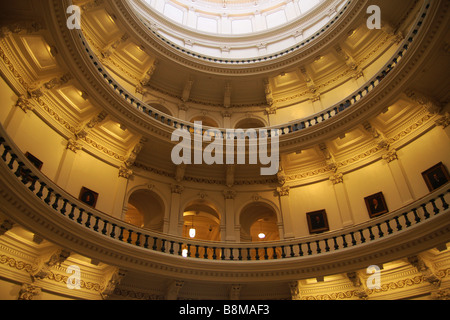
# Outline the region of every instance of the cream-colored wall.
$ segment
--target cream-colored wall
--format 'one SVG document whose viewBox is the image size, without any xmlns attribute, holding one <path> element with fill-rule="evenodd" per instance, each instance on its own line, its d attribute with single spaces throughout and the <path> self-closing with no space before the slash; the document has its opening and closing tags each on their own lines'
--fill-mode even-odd
<svg viewBox="0 0 450 320">
<path fill-rule="evenodd" d="M 373 194 L 380 192 L 382 192 L 385 198 L 388 207 L 390 211 L 400 208 L 402 204 L 395 182 L 386 161 L 380 160 L 370 165 L 345 175 L 344 178 L 344 183 L 346 187 L 355 224 L 367 221 L 369 217 L 365 203 L 364 198 Z"/>
<path fill-rule="evenodd" d="M 118 169 L 90 155 L 85 152 L 79 151 L 76 155 L 69 178 L 66 189 L 66 191 L 72 194 L 73 196 L 78 197 L 82 187 L 85 187 L 99 194 L 96 209 L 106 213 L 112 213 L 114 206 L 114 201 L 119 180 L 118 177 Z"/>
<path fill-rule="evenodd" d="M 60 163 L 61 157 L 65 147 L 65 139 L 48 126 L 42 123 L 42 120 L 37 117 L 34 113 L 29 111 L 26 113 L 16 107 L 14 117 L 7 129 L 7 130 L 12 140 L 16 143 L 23 153 L 30 152 L 44 163 L 41 170 L 44 175 L 53 180 L 55 179 Z"/>
<path fill-rule="evenodd" d="M 35 156 L 43 162 L 42 173 L 53 181 L 59 179 L 59 184 L 69 193 L 78 198 L 82 186 L 99 193 L 96 209 L 112 215 L 116 196 L 121 196 L 121 192 L 118 192 L 120 185 L 117 168 L 81 150 L 76 153 L 74 162 L 69 165 L 67 161 L 68 157 L 64 157 L 64 153 L 73 151 L 66 150 L 67 140 L 46 124 L 32 111 L 25 112 L 15 106 L 17 97 L 3 80 L 0 80 L 0 89 L 5 98 L 0 104 L 0 119 L 9 136 L 23 153 L 29 152 Z M 59 175 L 62 168 L 68 166 L 69 174 L 62 181 Z"/>
<path fill-rule="evenodd" d="M 14 106 L 17 100 L 17 96 L 16 95 L 10 88 L 4 80 L 0 78 L 0 96 L 2 97 L 0 109 L 0 122 L 3 124 L 6 120 L 12 107 L 13 106 Z"/>
<path fill-rule="evenodd" d="M 398 153 L 411 188 L 416 199 L 424 196 L 429 193 L 428 189 L 422 177 L 421 173 L 441 161 L 450 171 L 450 138 L 442 128 L 443 127 L 435 127 L 417 140 L 401 149 Z"/>
<path fill-rule="evenodd" d="M 293 227 L 294 235 L 297 236 L 304 236 L 309 234 L 307 221 L 305 213 L 325 209 L 327 213 L 328 221 L 331 230 L 342 228 L 342 221 L 339 213 L 339 209 L 331 182 L 327 181 L 322 181 L 311 185 L 301 186 L 297 188 L 291 188 L 289 196 Z"/>
</svg>

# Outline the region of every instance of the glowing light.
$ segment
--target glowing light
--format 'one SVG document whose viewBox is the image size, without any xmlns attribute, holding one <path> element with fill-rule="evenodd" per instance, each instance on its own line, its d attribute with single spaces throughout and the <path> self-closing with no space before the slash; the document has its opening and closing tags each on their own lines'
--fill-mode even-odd
<svg viewBox="0 0 450 320">
<path fill-rule="evenodd" d="M 192 238 L 194 238 L 196 234 L 196 229 L 194 228 L 190 228 L 189 232 L 189 236 Z"/>
<path fill-rule="evenodd" d="M 261 233 L 258 234 L 258 237 L 261 239 L 263 239 L 267 236 L 265 234 L 261 232 Z"/>
<path fill-rule="evenodd" d="M 183 249 L 182 252 L 182 257 L 187 257 L 188 255 L 188 250 L 187 249 Z"/>
</svg>

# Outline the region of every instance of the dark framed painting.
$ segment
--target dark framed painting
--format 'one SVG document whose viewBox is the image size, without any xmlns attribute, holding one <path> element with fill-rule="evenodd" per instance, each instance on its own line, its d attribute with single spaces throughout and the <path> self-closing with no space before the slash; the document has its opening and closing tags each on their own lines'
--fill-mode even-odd
<svg viewBox="0 0 450 320">
<path fill-rule="evenodd" d="M 31 153 L 27 152 L 26 151 L 25 155 L 28 160 L 39 170 L 41 170 L 43 165 L 43 162 L 33 155 Z"/>
<path fill-rule="evenodd" d="M 79 199 L 81 201 L 89 206 L 93 208 L 95 208 L 98 198 L 98 193 L 95 192 L 85 187 L 82 187 L 80 192 Z"/>
<path fill-rule="evenodd" d="M 382 192 L 379 192 L 364 198 L 367 209 L 370 217 L 373 218 L 389 212 L 384 196 Z"/>
<path fill-rule="evenodd" d="M 439 162 L 439 163 L 430 168 L 423 172 L 422 173 L 423 178 L 430 192 L 438 188 L 447 183 L 450 179 L 449 174 L 446 167 L 444 166 L 442 162 Z"/>
<path fill-rule="evenodd" d="M 43 162 L 29 152 L 26 152 L 25 155 L 28 160 L 39 170 L 41 170 L 43 165 Z M 26 181 L 30 181 L 32 182 L 36 180 L 36 177 L 32 176 L 31 173 L 30 168 L 26 170 L 23 167 L 20 171 L 20 174 L 23 178 L 26 183 Z"/>
<path fill-rule="evenodd" d="M 327 217 L 326 210 L 317 210 L 319 211 L 315 211 L 306 213 L 307 220 L 309 229 L 309 231 L 311 234 L 315 233 L 319 233 L 327 231 L 329 231 L 329 227 Z"/>
</svg>

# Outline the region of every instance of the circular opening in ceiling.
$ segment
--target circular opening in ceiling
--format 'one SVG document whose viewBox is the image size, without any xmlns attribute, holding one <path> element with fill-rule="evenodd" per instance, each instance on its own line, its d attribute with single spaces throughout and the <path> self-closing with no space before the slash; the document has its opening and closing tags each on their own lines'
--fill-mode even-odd
<svg viewBox="0 0 450 320">
<path fill-rule="evenodd" d="M 292 52 L 301 47 L 309 44 L 330 27 L 344 11 L 350 0 L 294 0 L 290 1 L 280 0 L 141 0 L 129 0 L 140 20 L 162 41 L 181 52 L 190 56 L 218 63 L 230 63 L 230 61 L 245 63 L 259 62 Z"/>
</svg>

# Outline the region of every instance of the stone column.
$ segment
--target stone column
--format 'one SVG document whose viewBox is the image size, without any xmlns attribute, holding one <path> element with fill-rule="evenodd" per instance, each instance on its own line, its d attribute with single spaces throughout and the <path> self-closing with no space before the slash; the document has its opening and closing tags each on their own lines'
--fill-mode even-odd
<svg viewBox="0 0 450 320">
<path fill-rule="evenodd" d="M 175 184 L 177 185 L 171 185 L 171 205 L 169 219 L 169 223 L 167 233 L 171 234 L 180 235 L 182 234 L 182 230 L 183 222 L 181 218 L 181 222 L 179 216 L 180 206 L 181 194 L 184 189 L 181 185 Z M 181 225 L 181 231 L 180 228 L 180 223 Z"/>
<path fill-rule="evenodd" d="M 67 185 L 69 181 L 72 170 L 76 157 L 76 153 L 80 150 L 82 150 L 82 145 L 74 140 L 70 138 L 67 143 L 66 149 L 63 154 L 61 160 L 55 179 L 55 183 L 61 187 L 62 189 L 66 189 Z"/>
<path fill-rule="evenodd" d="M 124 220 L 124 214 L 127 212 L 123 209 L 128 205 L 125 202 L 125 197 L 126 195 L 129 178 L 133 175 L 133 171 L 125 166 L 120 166 L 118 174 L 118 179 L 116 189 L 116 194 L 114 199 L 114 203 L 112 215 L 117 218 Z"/>
<path fill-rule="evenodd" d="M 354 224 L 352 213 L 347 193 L 345 186 L 343 182 L 343 173 L 336 173 L 330 177 L 330 181 L 332 182 L 335 194 L 339 209 L 342 223 L 344 227 L 350 226 Z"/>
<path fill-rule="evenodd" d="M 289 239 L 287 238 L 292 238 L 294 237 L 292 221 L 291 214 L 290 202 L 289 197 L 290 187 L 288 186 L 282 186 L 284 187 L 279 187 L 277 188 L 277 192 L 279 196 L 280 202 L 280 207 L 283 220 L 284 232 L 285 233 L 280 233 L 280 238 Z"/>
<path fill-rule="evenodd" d="M 404 171 L 395 149 L 393 149 L 381 157 L 387 162 L 395 183 L 403 204 L 406 204 L 414 200 L 411 189 L 404 173 Z"/>
<path fill-rule="evenodd" d="M 237 193 L 233 190 L 224 190 L 223 195 L 224 193 L 225 203 L 225 237 L 221 237 L 226 241 L 230 241 L 234 242 L 236 241 L 235 232 L 235 222 L 234 205 L 234 201 L 236 194 Z"/>
<path fill-rule="evenodd" d="M 28 112 L 33 112 L 34 108 L 32 104 L 32 99 L 28 99 L 23 95 L 18 97 L 18 99 L 15 105 L 16 108 L 11 109 L 7 118 L 5 121 L 4 126 L 5 129 L 8 133 L 13 140 L 18 130 L 20 130 L 22 123 L 28 115 Z"/>
</svg>

